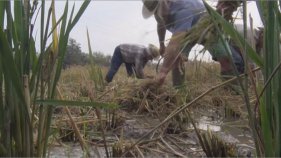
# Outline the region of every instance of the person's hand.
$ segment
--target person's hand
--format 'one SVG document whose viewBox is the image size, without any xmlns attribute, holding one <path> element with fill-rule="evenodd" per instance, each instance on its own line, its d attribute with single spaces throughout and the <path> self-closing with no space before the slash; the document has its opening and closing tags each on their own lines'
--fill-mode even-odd
<svg viewBox="0 0 281 158">
<path fill-rule="evenodd" d="M 158 74 L 157 75 L 154 80 L 155 80 L 155 81 L 159 86 L 163 85 L 164 82 L 167 75 L 166 73 L 161 72 Z"/>
<path fill-rule="evenodd" d="M 161 73 L 160 73 L 153 79 L 146 79 L 142 82 L 141 87 L 144 89 L 156 89 L 163 85 L 166 75 Z"/>
<path fill-rule="evenodd" d="M 160 44 L 159 52 L 162 57 L 165 53 L 165 44 L 163 43 Z"/>
<path fill-rule="evenodd" d="M 146 79 L 144 80 L 143 80 L 141 84 L 141 88 L 144 90 L 151 89 L 149 90 L 154 90 L 158 88 L 159 87 L 160 87 L 158 83 L 155 79 Z"/>
</svg>

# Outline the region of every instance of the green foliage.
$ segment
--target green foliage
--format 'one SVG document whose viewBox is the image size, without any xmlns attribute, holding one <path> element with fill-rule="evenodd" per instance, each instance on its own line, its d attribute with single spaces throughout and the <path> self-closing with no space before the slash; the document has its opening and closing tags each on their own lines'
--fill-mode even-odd
<svg viewBox="0 0 281 158">
<path fill-rule="evenodd" d="M 89 63 L 89 60 L 88 55 L 82 52 L 80 45 L 75 39 L 70 38 L 66 49 L 66 54 L 63 62 L 63 66 L 64 68 L 68 67 L 72 65 L 85 65 Z"/>
<path fill-rule="evenodd" d="M 32 3 L 28 0 L 19 0 L 15 1 L 0 1 L 0 65 L 0 150 L 0 156 L 11 157 L 31 157 L 36 156 L 41 157 L 46 156 L 46 152 L 48 144 L 48 139 L 50 135 L 50 126 L 52 114 L 52 106 L 44 107 L 41 105 L 37 106 L 35 102 L 38 97 L 42 100 L 55 98 L 56 87 L 60 74 L 62 66 L 62 60 L 65 54 L 68 38 L 71 31 L 91 1 L 85 1 L 75 16 L 73 13 L 74 7 L 68 20 L 68 2 L 66 1 L 64 13 L 57 22 L 54 7 L 56 2 L 53 0 L 48 12 L 47 16 L 45 16 L 46 7 L 44 0 L 40 1 L 40 3 L 36 0 Z M 36 52 L 33 28 L 34 26 L 31 21 L 37 12 L 41 10 L 41 14 L 40 30 L 40 47 L 39 54 Z M 52 41 L 50 45 L 46 44 L 50 36 Z M 38 134 L 38 138 L 33 135 L 36 130 Z M 60 34 L 57 27 L 60 23 Z M 34 138 L 38 140 L 34 145 Z"/>
<path fill-rule="evenodd" d="M 93 52 L 92 57 L 93 55 L 93 61 L 96 65 L 103 66 L 108 66 L 106 67 L 110 66 L 111 58 L 111 56 L 109 55 L 104 55 L 104 53 L 100 52 Z"/>
<path fill-rule="evenodd" d="M 90 64 L 90 58 L 89 54 L 85 53 L 82 52 L 80 44 L 74 39 L 70 38 L 67 47 L 65 57 L 63 63 L 63 67 L 66 68 L 70 66 L 76 65 L 80 65 L 84 66 L 85 65 Z M 95 64 L 101 66 L 109 66 L 110 64 L 111 56 L 107 55 L 105 55 L 101 52 L 94 52 L 93 54 L 92 52 L 93 59 L 92 59 Z"/>
<path fill-rule="evenodd" d="M 261 110 L 261 124 L 263 140 L 264 142 L 265 156 L 277 157 L 281 157 L 281 130 L 280 126 L 281 122 L 281 107 L 280 109 L 281 101 L 280 97 L 281 93 L 280 89 L 281 77 L 281 72 L 276 70 L 280 69 L 281 58 L 280 45 L 280 36 L 281 16 L 279 8 L 280 2 L 278 1 L 264 1 L 259 3 L 261 4 L 260 10 L 264 18 L 264 23 L 265 27 L 264 38 L 265 64 L 263 71 L 265 82 L 265 92 L 262 99 Z"/>
<path fill-rule="evenodd" d="M 101 91 L 105 89 L 105 82 L 104 78 L 102 74 L 101 68 L 95 63 L 95 59 L 96 59 L 93 55 L 91 46 L 90 41 L 89 33 L 87 29 L 88 50 L 89 49 L 90 66 L 90 69 L 88 70 L 90 75 L 91 80 L 94 82 L 95 89 Z"/>
<path fill-rule="evenodd" d="M 224 30 L 246 53 L 245 57 L 253 60 L 257 65 L 261 66 L 263 74 L 264 80 L 263 89 L 259 95 L 262 97 L 256 97 L 257 101 L 258 99 L 260 116 L 253 117 L 252 115 L 254 112 L 248 107 L 250 106 L 246 104 L 248 108 L 249 122 L 250 122 L 256 145 L 256 148 L 258 156 L 275 157 L 281 157 L 281 107 L 280 109 L 281 101 L 280 97 L 281 93 L 280 89 L 281 77 L 281 72 L 277 70 L 279 70 L 281 66 L 280 34 L 281 22 L 280 1 L 256 1 L 261 18 L 265 28 L 263 37 L 264 47 L 263 58 L 261 59 L 237 32 L 233 28 L 233 27 L 209 7 L 208 6 L 208 10 L 211 14 L 215 21 L 221 25 Z M 259 117 L 262 120 L 254 120 Z M 244 15 L 244 21 L 246 21 L 245 17 Z"/>
</svg>

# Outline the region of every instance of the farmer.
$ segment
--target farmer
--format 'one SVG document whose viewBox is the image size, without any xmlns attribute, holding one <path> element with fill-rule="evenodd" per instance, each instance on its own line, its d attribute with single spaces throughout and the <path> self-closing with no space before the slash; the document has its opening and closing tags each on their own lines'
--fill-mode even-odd
<svg viewBox="0 0 281 158">
<path fill-rule="evenodd" d="M 155 46 L 151 44 L 150 44 L 146 47 L 142 45 L 132 44 L 121 44 L 115 48 L 111 62 L 111 65 L 105 79 L 107 82 L 111 82 L 114 76 L 118 70 L 122 63 L 124 63 L 125 64 L 128 76 L 132 76 L 134 71 L 135 73 L 137 78 L 145 78 L 143 71 L 144 68 L 146 64 L 149 60 L 155 59 L 159 57 L 159 49 Z"/>
<path fill-rule="evenodd" d="M 186 38 L 186 34 L 199 20 L 206 11 L 204 6 L 201 0 L 143 0 L 143 8 L 142 12 L 144 19 L 148 18 L 154 14 L 155 18 L 157 22 L 157 31 L 159 40 L 160 48 L 160 55 L 164 57 L 164 61 L 159 73 L 155 79 L 156 84 L 162 85 L 169 71 L 172 70 L 173 82 L 174 86 L 178 86 L 182 84 L 184 80 L 184 76 L 179 66 L 183 64 L 180 55 L 181 50 L 188 56 L 191 49 L 196 43 L 196 42 L 190 44 L 184 47 L 182 45 L 182 41 Z M 218 40 L 211 44 L 205 45 L 205 47 L 212 55 L 213 59 L 219 62 L 221 66 L 221 75 L 234 75 L 234 69 L 231 63 L 231 60 L 228 56 L 227 52 L 224 47 L 221 40 Z M 240 53 L 231 47 L 233 61 L 239 73 L 244 73 L 244 63 Z M 166 30 L 171 31 L 172 35 L 169 43 L 166 48 L 164 43 L 165 39 Z M 199 35 L 202 32 L 198 32 Z M 199 44 L 204 44 L 203 42 Z"/>
</svg>

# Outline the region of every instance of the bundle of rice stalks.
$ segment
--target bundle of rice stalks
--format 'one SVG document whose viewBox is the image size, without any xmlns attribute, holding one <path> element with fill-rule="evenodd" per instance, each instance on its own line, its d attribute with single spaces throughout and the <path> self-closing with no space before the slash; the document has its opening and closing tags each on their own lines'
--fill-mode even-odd
<svg viewBox="0 0 281 158">
<path fill-rule="evenodd" d="M 111 157 L 137 157 L 139 156 L 137 151 L 133 150 L 132 150 L 126 154 L 122 156 L 123 152 L 124 154 L 126 150 L 127 151 L 131 144 L 130 143 L 126 143 L 123 141 L 119 141 L 115 143 L 114 143 L 112 147 L 112 150 Z"/>
<path fill-rule="evenodd" d="M 124 108 L 130 111 L 135 111 L 139 113 L 149 112 L 150 114 L 159 116 L 159 114 L 163 115 L 167 114 L 173 110 L 177 104 L 177 91 L 173 88 L 169 86 L 166 85 L 158 88 L 151 88 L 147 89 L 142 86 L 142 81 L 140 82 L 132 82 L 127 84 L 124 88 L 120 89 L 119 93 L 123 95 L 118 98 L 117 99 L 118 103 Z"/>
<path fill-rule="evenodd" d="M 120 137 L 117 142 L 116 142 L 113 144 L 111 150 L 112 148 L 111 155 L 109 156 L 114 157 L 136 157 L 140 156 L 138 154 L 135 150 L 132 150 L 124 155 L 122 154 L 125 153 L 132 144 L 131 143 L 124 140 L 123 135 L 123 131 L 122 129 L 120 136 Z"/>
<path fill-rule="evenodd" d="M 122 109 L 123 110 L 148 116 L 162 120 L 166 118 L 168 115 L 182 104 L 182 101 L 186 101 L 182 97 L 180 91 L 175 89 L 170 85 L 164 85 L 160 87 L 152 87 L 148 88 L 143 86 L 146 82 L 146 80 L 128 80 L 123 83 L 119 83 L 118 87 L 123 87 L 121 88 L 117 88 L 113 93 L 119 94 L 118 96 L 113 94 L 108 94 L 110 97 L 114 96 L 116 104 L 119 104 Z M 173 118 L 167 125 L 163 131 L 170 133 L 177 133 L 186 127 L 188 122 L 188 118 L 184 111 Z M 126 86 L 122 85 L 125 84 Z"/>
<path fill-rule="evenodd" d="M 75 135 L 75 133 L 73 129 L 67 128 L 60 128 L 59 131 L 59 137 L 62 142 L 74 142 L 78 139 Z"/>
<path fill-rule="evenodd" d="M 222 140 L 212 132 L 209 130 L 206 132 L 200 133 L 198 137 L 201 139 L 200 143 L 207 157 L 232 157 L 237 156 L 236 153 L 235 145 L 233 144 L 227 143 Z"/>
</svg>

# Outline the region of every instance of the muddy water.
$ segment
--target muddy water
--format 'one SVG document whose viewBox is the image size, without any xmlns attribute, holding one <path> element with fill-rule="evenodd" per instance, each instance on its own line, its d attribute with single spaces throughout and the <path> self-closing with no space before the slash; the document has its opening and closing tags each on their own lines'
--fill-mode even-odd
<svg viewBox="0 0 281 158">
<path fill-rule="evenodd" d="M 213 121 L 209 118 L 204 116 L 199 119 L 199 120 L 197 124 L 197 128 L 203 130 L 208 130 L 208 129 L 216 133 L 222 139 L 226 142 L 230 143 L 234 143 L 237 147 L 238 152 L 239 156 L 247 157 L 256 155 L 255 154 L 255 148 L 252 136 L 250 130 L 247 125 L 247 121 L 226 122 L 228 121 Z M 245 126 L 240 126 L 243 125 Z"/>
<path fill-rule="evenodd" d="M 221 128 L 222 122 L 217 121 L 215 122 L 216 121 L 211 121 L 208 117 L 204 116 L 200 118 L 197 124 L 197 128 L 202 130 L 206 130 L 210 129 L 212 131 L 216 132 L 221 131 Z"/>
<path fill-rule="evenodd" d="M 55 158 L 71 158 L 86 157 L 86 153 L 82 150 L 80 145 L 77 143 L 67 143 L 69 144 L 64 144 L 64 146 L 53 146 L 49 148 L 48 157 Z M 94 147 L 90 147 L 90 153 L 91 157 L 106 157 L 105 151 L 104 148 L 100 147 L 96 148 Z"/>
<path fill-rule="evenodd" d="M 222 139 L 226 142 L 232 143 L 236 144 L 238 152 L 238 156 L 248 157 L 249 156 L 254 156 L 254 143 L 252 140 L 251 134 L 248 128 L 244 127 L 241 127 L 241 124 L 247 124 L 247 122 L 236 122 L 236 123 L 224 121 L 215 121 L 205 116 L 203 116 L 197 119 L 197 128 L 203 130 L 210 130 L 214 132 Z M 153 120 L 149 119 L 145 121 L 143 118 L 138 119 L 137 120 L 135 116 L 134 119 L 128 119 L 124 124 L 124 136 L 130 139 L 134 139 L 136 140 L 146 133 L 150 131 L 153 127 L 159 123 L 159 120 Z M 84 157 L 85 153 L 81 149 L 79 144 L 70 143 L 63 146 L 53 146 L 49 149 L 49 153 L 48 157 Z M 106 157 L 105 152 L 103 147 L 95 148 L 93 145 L 90 149 L 92 157 Z M 193 137 L 191 135 L 186 141 L 194 142 L 193 145 L 198 144 L 192 150 L 201 150 L 197 140 L 196 136 L 193 131 Z M 149 125 L 145 122 L 149 122 Z M 192 127 L 190 126 L 192 132 Z"/>
</svg>

